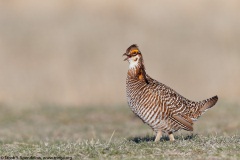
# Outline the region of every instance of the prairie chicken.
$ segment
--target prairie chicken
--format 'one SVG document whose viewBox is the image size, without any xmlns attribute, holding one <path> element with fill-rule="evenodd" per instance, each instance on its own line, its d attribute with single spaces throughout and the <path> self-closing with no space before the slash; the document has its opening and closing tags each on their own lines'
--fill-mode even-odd
<svg viewBox="0 0 240 160">
<path fill-rule="evenodd" d="M 143 122 L 148 124 L 156 133 L 155 141 L 159 141 L 162 136 L 162 132 L 167 133 L 169 136 L 170 141 L 174 141 L 173 132 L 183 129 L 189 131 L 193 131 L 193 121 L 195 121 L 206 111 L 210 108 L 215 105 L 218 100 L 217 96 L 198 102 L 188 100 L 169 87 L 153 79 L 148 75 L 146 73 L 142 55 L 137 45 L 133 44 L 126 51 L 122 56 L 127 56 L 123 61 L 127 60 L 129 63 L 129 67 L 127 75 L 126 84 L 126 91 L 128 104 L 131 109 Z"/>
</svg>

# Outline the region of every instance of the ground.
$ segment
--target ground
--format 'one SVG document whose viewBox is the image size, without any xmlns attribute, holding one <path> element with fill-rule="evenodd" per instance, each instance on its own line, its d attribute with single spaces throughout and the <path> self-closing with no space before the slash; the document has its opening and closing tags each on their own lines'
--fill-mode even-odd
<svg viewBox="0 0 240 160">
<path fill-rule="evenodd" d="M 171 143 L 166 135 L 157 143 L 154 142 L 154 135 L 151 129 L 139 119 L 135 117 L 126 105 L 112 106 L 96 106 L 74 107 L 47 105 L 22 109 L 17 109 L 1 105 L 0 110 L 0 159 L 48 159 L 52 158 L 59 159 L 157 159 L 240 159 L 240 138 L 239 134 L 240 122 L 240 106 L 235 104 L 219 102 L 216 106 L 209 110 L 195 123 L 193 132 L 181 131 L 175 134 L 176 141 Z"/>
</svg>

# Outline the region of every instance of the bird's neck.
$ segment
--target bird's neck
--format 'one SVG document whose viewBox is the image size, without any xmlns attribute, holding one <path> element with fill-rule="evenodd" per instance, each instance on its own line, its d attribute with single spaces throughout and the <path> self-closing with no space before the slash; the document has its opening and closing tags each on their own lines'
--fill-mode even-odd
<svg viewBox="0 0 240 160">
<path fill-rule="evenodd" d="M 148 82 L 146 78 L 146 74 L 145 67 L 143 61 L 144 60 L 139 60 L 138 62 L 134 64 L 130 64 L 129 66 L 128 73 L 128 77 L 131 78 L 137 79 L 141 81 L 145 81 L 147 84 Z"/>
</svg>

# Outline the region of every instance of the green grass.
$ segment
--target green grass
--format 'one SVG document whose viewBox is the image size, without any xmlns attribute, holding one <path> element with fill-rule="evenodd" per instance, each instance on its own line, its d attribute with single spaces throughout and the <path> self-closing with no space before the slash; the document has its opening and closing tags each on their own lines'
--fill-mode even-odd
<svg viewBox="0 0 240 160">
<path fill-rule="evenodd" d="M 183 131 L 175 133 L 176 142 L 170 142 L 165 135 L 158 143 L 153 142 L 154 135 L 150 128 L 133 115 L 127 106 L 105 107 L 83 107 L 85 108 L 71 107 L 49 106 L 21 109 L 15 109 L 4 106 L 0 106 L 0 158 L 5 159 L 14 158 L 23 159 L 30 158 L 35 159 L 40 158 L 77 159 L 240 159 L 240 138 L 239 134 L 240 122 L 240 107 L 235 104 L 227 104 L 221 103 L 202 116 L 194 126 L 194 132 L 189 132 Z"/>
<path fill-rule="evenodd" d="M 143 140 L 135 141 L 127 139 L 118 139 L 110 141 L 98 140 L 86 140 L 73 142 L 69 141 L 39 141 L 41 142 L 33 141 L 18 142 L 6 143 L 1 143 L 1 155 L 21 156 L 26 157 L 26 156 L 51 157 L 71 157 L 74 159 L 87 159 L 91 158 L 100 159 L 104 159 L 108 158 L 115 159 L 139 159 L 137 158 L 146 159 L 175 159 L 173 158 L 182 159 L 221 159 L 240 159 L 240 152 L 239 154 L 240 147 L 240 143 L 239 136 L 221 136 L 215 135 L 213 136 L 194 136 L 191 138 L 187 138 L 187 140 L 185 136 L 178 136 L 176 142 L 170 142 L 165 140 L 155 143 L 152 141 L 147 141 Z"/>
</svg>

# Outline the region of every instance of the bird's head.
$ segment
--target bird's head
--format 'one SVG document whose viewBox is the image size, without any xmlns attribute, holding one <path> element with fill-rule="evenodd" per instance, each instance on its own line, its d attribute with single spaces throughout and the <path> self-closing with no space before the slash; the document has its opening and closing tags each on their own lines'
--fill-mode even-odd
<svg viewBox="0 0 240 160">
<path fill-rule="evenodd" d="M 131 46 L 127 48 L 126 53 L 123 54 L 123 56 L 128 56 L 123 60 L 126 61 L 126 59 L 129 63 L 129 68 L 134 68 L 139 65 L 141 65 L 142 61 L 142 55 L 137 45 L 135 44 L 131 45 Z"/>
</svg>

